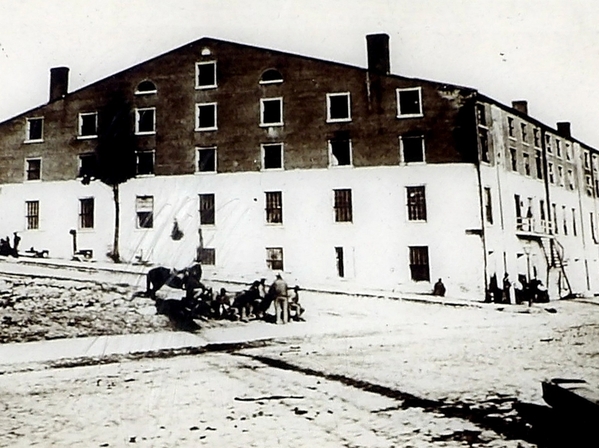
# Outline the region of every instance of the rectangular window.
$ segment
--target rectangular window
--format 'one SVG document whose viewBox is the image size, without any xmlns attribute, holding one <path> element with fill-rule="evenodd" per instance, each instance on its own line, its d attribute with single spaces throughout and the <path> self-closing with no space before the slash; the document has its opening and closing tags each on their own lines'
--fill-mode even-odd
<svg viewBox="0 0 599 448">
<path fill-rule="evenodd" d="M 541 147 L 540 146 L 540 129 L 536 128 L 533 129 L 533 134 L 534 146 L 537 148 Z"/>
<path fill-rule="evenodd" d="M 216 61 L 210 61 L 208 62 L 202 62 L 196 63 L 196 89 L 202 89 L 213 88 L 217 87 L 216 72 Z"/>
<path fill-rule="evenodd" d="M 543 179 L 543 173 L 542 158 L 542 154 L 540 150 L 536 150 L 538 151 L 535 151 L 535 159 L 536 175 L 537 179 Z"/>
<path fill-rule="evenodd" d="M 572 149 L 572 147 L 570 143 L 566 142 L 565 145 L 566 160 L 571 161 L 573 156 Z"/>
<path fill-rule="evenodd" d="M 277 270 L 284 271 L 283 256 L 283 249 L 279 247 L 275 247 L 273 248 L 266 248 L 266 263 L 268 268 L 272 270 Z"/>
<path fill-rule="evenodd" d="M 548 165 L 548 172 L 549 180 L 551 184 L 554 184 L 555 182 L 554 166 L 553 163 L 549 162 Z"/>
<path fill-rule="evenodd" d="M 591 175 L 585 175 L 586 189 L 587 195 L 591 196 L 592 198 L 593 194 L 593 184 Z"/>
<path fill-rule="evenodd" d="M 32 230 L 39 229 L 39 201 L 26 201 L 26 230 Z"/>
<path fill-rule="evenodd" d="M 590 219 L 591 235 L 595 244 L 599 243 L 598 242 L 595 227 L 595 220 L 594 213 L 592 212 L 590 212 Z"/>
<path fill-rule="evenodd" d="M 559 232 L 559 228 L 557 218 L 557 207 L 555 203 L 552 203 L 551 205 L 552 211 L 553 225 L 555 234 L 558 234 Z"/>
<path fill-rule="evenodd" d="M 334 139 L 329 141 L 329 156 L 330 166 L 352 166 L 352 151 L 351 140 L 345 139 Z"/>
<path fill-rule="evenodd" d="M 35 159 L 26 159 L 26 180 L 31 181 L 37 180 L 41 180 L 41 161 L 40 157 Z"/>
<path fill-rule="evenodd" d="M 545 140 L 547 153 L 552 153 L 551 136 L 546 134 L 545 136 Z"/>
<path fill-rule="evenodd" d="M 573 190 L 575 189 L 575 183 L 573 171 L 574 170 L 570 169 L 567 172 L 568 189 Z"/>
<path fill-rule="evenodd" d="M 326 95 L 327 105 L 327 122 L 340 122 L 351 121 L 351 103 L 349 91 L 344 93 L 330 93 Z"/>
<path fill-rule="evenodd" d="M 40 117 L 38 118 L 31 118 L 27 119 L 26 133 L 26 137 L 25 142 L 39 142 L 43 141 L 43 125 L 44 119 Z"/>
<path fill-rule="evenodd" d="M 556 139 L 555 141 L 556 155 L 558 158 L 562 158 L 561 141 Z"/>
<path fill-rule="evenodd" d="M 415 247 L 409 247 L 410 267 L 411 275 L 411 279 L 415 281 L 429 281 L 430 279 L 429 267 L 428 246 L 417 246 Z"/>
<path fill-rule="evenodd" d="M 400 141 L 401 157 L 403 163 L 412 163 L 425 162 L 424 137 L 420 135 L 418 136 L 404 136 L 400 137 Z"/>
<path fill-rule="evenodd" d="M 523 154 L 523 159 L 524 171 L 526 176 L 530 176 L 531 174 L 531 170 L 529 157 L 530 156 L 526 153 Z"/>
<path fill-rule="evenodd" d="M 136 151 L 136 175 L 140 176 L 147 175 L 154 175 L 155 151 Z"/>
<path fill-rule="evenodd" d="M 85 154 L 81 154 L 78 156 L 79 164 L 78 175 L 76 176 L 80 178 L 84 177 L 88 177 L 90 178 L 95 177 L 96 171 L 96 155 L 93 153 L 89 153 Z"/>
<path fill-rule="evenodd" d="M 135 133 L 138 135 L 153 134 L 155 133 L 156 125 L 156 121 L 155 108 L 144 108 L 142 109 L 136 109 Z"/>
<path fill-rule="evenodd" d="M 545 203 L 543 199 L 539 200 L 539 207 L 540 219 L 543 221 L 547 220 L 546 219 L 545 207 Z"/>
<path fill-rule="evenodd" d="M 512 117 L 508 117 L 507 119 L 508 127 L 508 133 L 509 137 L 514 138 L 515 138 L 514 129 L 514 120 Z"/>
<path fill-rule="evenodd" d="M 477 119 L 478 125 L 482 126 L 486 126 L 487 124 L 485 109 L 485 108 L 484 104 L 476 104 L 476 109 Z"/>
<path fill-rule="evenodd" d="M 590 170 L 591 166 L 590 157 L 590 153 L 588 150 L 584 150 L 583 156 L 584 158 L 584 165 L 585 169 Z"/>
<path fill-rule="evenodd" d="M 577 232 L 576 215 L 576 209 L 574 208 L 571 209 L 572 217 L 572 225 L 573 235 L 576 236 L 577 236 Z"/>
<path fill-rule="evenodd" d="M 283 125 L 283 98 L 270 98 L 268 99 L 260 99 L 260 119 L 261 117 L 260 126 L 278 126 Z"/>
<path fill-rule="evenodd" d="M 265 208 L 266 212 L 266 222 L 273 224 L 280 224 L 283 222 L 282 215 L 282 192 L 278 191 L 274 192 L 265 192 L 265 200 L 266 204 Z"/>
<path fill-rule="evenodd" d="M 488 133 L 487 129 L 483 128 L 479 128 L 479 132 L 478 132 L 481 150 L 481 160 L 484 162 L 488 163 L 490 162 L 489 153 L 489 146 Z"/>
<path fill-rule="evenodd" d="M 137 196 L 136 199 L 137 228 L 144 229 L 153 228 L 153 220 L 154 200 L 154 196 Z"/>
<path fill-rule="evenodd" d="M 566 206 L 564 204 L 562 207 L 563 229 L 563 231 L 564 235 L 568 235 L 567 216 L 566 210 Z"/>
<path fill-rule="evenodd" d="M 197 172 L 216 172 L 216 161 L 217 163 L 216 147 L 205 147 L 203 148 L 197 148 Z"/>
<path fill-rule="evenodd" d="M 215 261 L 215 249 L 213 248 L 200 248 L 198 252 L 198 261 L 203 265 L 208 265 L 213 266 L 216 264 Z"/>
<path fill-rule="evenodd" d="M 485 187 L 484 190 L 484 199 L 485 213 L 486 219 L 489 224 L 493 224 L 492 198 L 491 193 L 491 188 L 489 187 Z"/>
<path fill-rule="evenodd" d="M 79 211 L 79 229 L 94 229 L 94 198 L 85 198 L 79 200 L 80 204 Z"/>
<path fill-rule="evenodd" d="M 510 154 L 510 159 L 511 167 L 512 171 L 516 171 L 518 170 L 517 161 L 517 152 L 516 148 L 509 148 Z"/>
<path fill-rule="evenodd" d="M 97 112 L 91 113 L 80 113 L 78 119 L 78 137 L 83 138 L 92 138 L 97 137 Z"/>
<path fill-rule="evenodd" d="M 520 124 L 521 128 L 521 134 L 522 142 L 527 144 L 528 142 L 527 124 L 526 123 L 522 123 Z"/>
<path fill-rule="evenodd" d="M 407 202 L 408 214 L 408 220 L 413 221 L 426 221 L 427 217 L 426 203 L 425 190 L 425 186 L 416 186 L 414 187 L 406 187 Z"/>
<path fill-rule="evenodd" d="M 334 190 L 334 200 L 335 222 L 352 222 L 353 217 L 352 214 L 352 193 L 351 189 L 340 189 L 338 190 Z"/>
<path fill-rule="evenodd" d="M 337 272 L 338 276 L 342 278 L 345 277 L 344 260 L 344 254 L 343 247 L 335 247 L 336 261 Z"/>
<path fill-rule="evenodd" d="M 283 169 L 283 144 L 278 143 L 276 144 L 263 144 L 261 148 L 262 148 L 262 166 L 264 170 L 275 169 Z"/>
<path fill-rule="evenodd" d="M 196 105 L 196 131 L 209 131 L 217 129 L 217 103 L 200 103 Z"/>
<path fill-rule="evenodd" d="M 199 209 L 200 225 L 215 225 L 215 194 L 199 194 Z"/>
<path fill-rule="evenodd" d="M 558 171 L 558 182 L 560 186 L 564 186 L 565 182 L 564 175 L 564 169 L 563 167 L 558 165 L 557 169 Z"/>
<path fill-rule="evenodd" d="M 421 87 L 415 88 L 397 89 L 397 96 L 398 118 L 415 117 L 419 117 L 423 115 L 421 93 Z"/>
</svg>

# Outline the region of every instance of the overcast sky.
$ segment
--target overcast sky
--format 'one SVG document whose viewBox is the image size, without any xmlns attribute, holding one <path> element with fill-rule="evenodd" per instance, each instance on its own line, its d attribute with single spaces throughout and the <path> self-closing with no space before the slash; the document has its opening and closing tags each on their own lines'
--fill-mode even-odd
<svg viewBox="0 0 599 448">
<path fill-rule="evenodd" d="M 552 126 L 558 121 L 571 121 L 574 136 L 599 149 L 599 0 L 223 0 L 0 0 L 0 122 L 48 100 L 49 68 L 56 66 L 70 66 L 70 90 L 76 89 L 135 64 L 202 37 L 207 36 L 362 66 L 366 65 L 365 34 L 385 31 L 391 38 L 391 69 L 394 74 L 417 77 L 472 87 L 506 104 L 515 99 L 529 100 L 529 114 Z"/>
</svg>

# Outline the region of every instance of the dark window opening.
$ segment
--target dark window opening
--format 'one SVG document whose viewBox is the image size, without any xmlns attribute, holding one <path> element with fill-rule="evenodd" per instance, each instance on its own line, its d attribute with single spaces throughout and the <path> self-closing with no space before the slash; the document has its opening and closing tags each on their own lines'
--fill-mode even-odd
<svg viewBox="0 0 599 448">
<path fill-rule="evenodd" d="M 281 74 L 278 70 L 274 69 L 268 69 L 263 73 L 261 78 L 261 82 L 265 83 L 269 83 L 282 82 L 283 78 Z"/>
<path fill-rule="evenodd" d="M 418 246 L 416 247 L 409 247 L 410 257 L 410 263 L 411 279 L 415 281 L 429 281 L 430 279 L 429 267 L 428 246 Z"/>
<path fill-rule="evenodd" d="M 533 135 L 534 145 L 536 147 L 540 147 L 540 130 L 537 128 L 536 127 L 533 131 Z"/>
<path fill-rule="evenodd" d="M 93 113 L 94 114 L 84 114 L 80 115 L 80 136 L 97 136 L 97 114 Z"/>
<path fill-rule="evenodd" d="M 215 225 L 215 194 L 199 194 L 199 204 L 200 224 L 205 225 Z"/>
<path fill-rule="evenodd" d="M 344 256 L 343 247 L 335 247 L 336 259 L 336 263 L 338 276 L 342 278 L 345 277 L 344 272 Z"/>
<path fill-rule="evenodd" d="M 405 136 L 401 138 L 402 145 L 403 159 L 403 163 L 424 162 L 425 161 L 424 152 L 424 140 L 422 136 Z"/>
<path fill-rule="evenodd" d="M 201 63 L 197 64 L 197 87 L 212 87 L 216 86 L 216 62 L 209 62 L 207 63 Z"/>
<path fill-rule="evenodd" d="M 262 124 L 282 124 L 282 99 L 262 99 Z"/>
<path fill-rule="evenodd" d="M 37 140 L 43 140 L 43 118 L 31 118 L 33 119 L 28 119 L 27 123 L 28 129 L 27 139 L 32 141 Z"/>
<path fill-rule="evenodd" d="M 412 221 L 426 221 L 427 217 L 426 209 L 425 186 L 418 186 L 416 187 L 406 187 L 407 198 L 408 212 L 408 219 Z"/>
<path fill-rule="evenodd" d="M 155 131 L 155 109 L 138 109 L 137 132 L 140 133 L 150 133 Z"/>
<path fill-rule="evenodd" d="M 274 270 L 280 270 L 280 271 L 284 270 L 283 259 L 283 248 L 266 248 L 266 262 L 269 269 Z"/>
<path fill-rule="evenodd" d="M 216 108 L 216 104 L 201 104 L 197 106 L 197 129 L 214 129 L 217 127 Z"/>
<path fill-rule="evenodd" d="M 576 236 L 577 236 L 577 232 L 576 217 L 576 209 L 574 208 L 571 209 L 572 215 L 572 227 L 573 235 Z"/>
<path fill-rule="evenodd" d="M 477 120 L 479 125 L 486 126 L 487 124 L 485 109 L 485 106 L 482 104 L 477 104 L 476 106 Z"/>
<path fill-rule="evenodd" d="M 542 156 L 541 151 L 536 151 L 535 155 L 536 175 L 538 179 L 543 179 L 543 175 Z"/>
<path fill-rule="evenodd" d="M 335 221 L 338 222 L 352 222 L 353 217 L 352 214 L 352 195 L 351 189 L 342 189 L 338 190 L 334 190 L 334 199 Z"/>
<path fill-rule="evenodd" d="M 264 169 L 278 169 L 283 168 L 282 151 L 282 144 L 270 144 L 263 146 L 263 165 Z"/>
<path fill-rule="evenodd" d="M 95 177 L 96 172 L 97 162 L 96 155 L 92 153 L 86 154 L 79 155 L 79 166 L 78 177 L 88 177 L 90 178 Z"/>
<path fill-rule="evenodd" d="M 492 198 L 491 193 L 491 188 L 487 187 L 484 188 L 485 196 L 485 203 L 484 201 L 485 209 L 485 213 L 486 219 L 489 224 L 493 224 Z"/>
<path fill-rule="evenodd" d="M 527 126 L 525 123 L 521 123 L 521 137 L 523 142 L 527 143 L 528 141 Z"/>
<path fill-rule="evenodd" d="M 481 149 L 481 160 L 484 162 L 489 163 L 490 161 L 489 154 L 489 150 L 488 131 L 485 129 L 479 128 L 479 138 Z"/>
<path fill-rule="evenodd" d="M 198 150 L 198 172 L 216 172 L 216 148 L 202 148 Z"/>
<path fill-rule="evenodd" d="M 154 151 L 141 151 L 136 153 L 136 175 L 154 175 Z"/>
<path fill-rule="evenodd" d="M 157 90 L 156 85 L 152 82 L 148 80 L 146 80 L 141 82 L 138 86 L 136 90 L 136 93 L 155 93 Z"/>
<path fill-rule="evenodd" d="M 215 261 L 215 249 L 213 248 L 201 248 L 198 252 L 198 261 L 203 265 L 210 265 L 212 266 L 216 264 Z"/>
<path fill-rule="evenodd" d="M 523 154 L 523 162 L 525 174 L 526 176 L 530 176 L 531 172 L 530 162 L 529 159 L 529 155 L 527 154 Z"/>
<path fill-rule="evenodd" d="M 351 151 L 351 144 L 350 140 L 330 140 L 331 160 L 331 166 L 348 166 L 352 164 Z"/>
<path fill-rule="evenodd" d="M 27 164 L 26 179 L 29 180 L 41 180 L 41 159 L 31 159 L 27 160 Z"/>
<path fill-rule="evenodd" d="M 282 215 L 282 192 L 266 192 L 266 219 L 267 223 L 278 223 L 278 224 L 283 222 Z"/>
<path fill-rule="evenodd" d="M 137 228 L 153 228 L 153 220 L 154 198 L 153 196 L 137 196 L 136 199 Z"/>
<path fill-rule="evenodd" d="M 80 205 L 79 224 L 81 229 L 90 229 L 94 227 L 94 198 L 87 198 L 83 199 L 80 199 Z"/>
<path fill-rule="evenodd" d="M 399 115 L 421 115 L 422 113 L 420 89 L 410 89 L 408 90 L 399 90 L 398 95 Z"/>
<path fill-rule="evenodd" d="M 329 120 L 347 120 L 351 118 L 350 109 L 350 98 L 349 94 L 340 94 L 336 95 L 328 95 L 329 107 Z"/>
<path fill-rule="evenodd" d="M 509 149 L 510 153 L 510 159 L 511 167 L 512 171 L 516 171 L 518 170 L 517 163 L 517 151 L 515 148 L 511 148 Z"/>
<path fill-rule="evenodd" d="M 39 201 L 26 201 L 26 228 L 30 230 L 39 229 Z"/>
<path fill-rule="evenodd" d="M 508 124 L 508 134 L 510 137 L 514 137 L 514 119 L 510 117 L 507 118 Z"/>
</svg>

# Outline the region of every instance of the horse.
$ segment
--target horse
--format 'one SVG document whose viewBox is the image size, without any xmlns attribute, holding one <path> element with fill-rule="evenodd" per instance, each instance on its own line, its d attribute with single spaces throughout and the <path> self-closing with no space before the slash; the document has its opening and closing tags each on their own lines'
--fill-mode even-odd
<svg viewBox="0 0 599 448">
<path fill-rule="evenodd" d="M 203 286 L 200 281 L 202 271 L 200 263 L 197 263 L 180 271 L 161 266 L 149 270 L 146 276 L 146 288 L 145 295 L 155 300 L 157 291 L 165 285 L 175 289 L 181 289 L 186 290 L 187 294 L 193 294 L 193 290 Z"/>
</svg>

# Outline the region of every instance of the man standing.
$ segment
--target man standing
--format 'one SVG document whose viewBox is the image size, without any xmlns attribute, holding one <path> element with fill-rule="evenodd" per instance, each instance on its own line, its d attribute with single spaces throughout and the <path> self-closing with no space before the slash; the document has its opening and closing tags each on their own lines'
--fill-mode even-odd
<svg viewBox="0 0 599 448">
<path fill-rule="evenodd" d="M 288 323 L 289 319 L 288 292 L 288 285 L 282 278 L 280 273 L 277 273 L 276 278 L 270 288 L 270 293 L 274 296 L 275 314 L 276 324 L 282 324 Z"/>
</svg>

